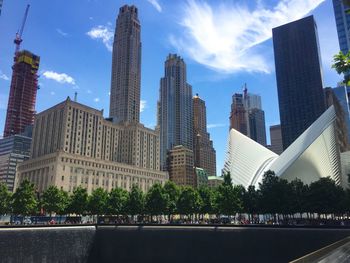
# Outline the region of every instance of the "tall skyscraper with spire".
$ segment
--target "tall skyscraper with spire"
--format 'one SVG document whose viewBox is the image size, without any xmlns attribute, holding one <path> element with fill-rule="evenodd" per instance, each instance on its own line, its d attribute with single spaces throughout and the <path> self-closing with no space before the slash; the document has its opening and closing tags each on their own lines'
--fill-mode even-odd
<svg viewBox="0 0 350 263">
<path fill-rule="evenodd" d="M 109 116 L 116 122 L 133 122 L 138 123 L 140 116 L 140 90 L 141 68 L 141 47 L 140 32 L 141 28 L 138 16 L 138 9 L 134 6 L 123 5 L 119 10 L 119 14 L 117 19 L 113 45 L 112 66 L 111 82 L 110 101 L 110 111 Z"/>
<path fill-rule="evenodd" d="M 167 168 L 167 154 L 174 146 L 181 145 L 193 151 L 193 114 L 192 91 L 192 87 L 187 83 L 186 70 L 186 65 L 183 59 L 179 56 L 175 54 L 169 54 L 165 62 L 165 76 L 161 78 L 160 87 L 160 97 L 158 105 L 158 126 L 160 130 L 160 142 L 161 148 L 160 152 L 161 160 L 161 168 L 165 171 Z"/>
<path fill-rule="evenodd" d="M 249 137 L 262 145 L 266 146 L 266 139 L 265 116 L 264 112 L 262 109 L 261 96 L 256 94 L 248 93 L 247 84 L 244 85 L 243 93 L 235 93 L 232 97 L 231 111 L 229 119 L 230 121 L 230 130 L 233 128 L 243 134 Z"/>
</svg>

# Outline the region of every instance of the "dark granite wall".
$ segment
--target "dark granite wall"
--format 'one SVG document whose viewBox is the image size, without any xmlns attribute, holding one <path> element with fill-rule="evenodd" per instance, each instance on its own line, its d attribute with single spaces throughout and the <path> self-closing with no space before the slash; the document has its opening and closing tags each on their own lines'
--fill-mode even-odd
<svg viewBox="0 0 350 263">
<path fill-rule="evenodd" d="M 88 257 L 93 243 L 96 230 L 94 226 L 88 227 L 57 227 L 53 228 L 49 227 L 37 228 L 32 228 L 0 229 L 0 262 L 13 263 L 57 263 L 70 262 L 74 263 L 87 262 Z"/>
<path fill-rule="evenodd" d="M 261 228 L 221 227 L 217 228 L 211 227 L 134 227 L 98 227 L 94 247 L 90 256 L 90 262 L 118 262 L 127 263 L 132 262 L 153 263 L 160 262 L 171 263 L 198 262 L 202 263 L 250 262 L 276 262 L 281 263 L 293 260 L 346 237 L 350 235 L 350 230 L 280 228 Z"/>
<path fill-rule="evenodd" d="M 0 228 L 0 262 L 20 263 L 25 262 L 72 262 L 105 263 L 114 262 L 118 263 L 157 262 L 175 263 L 196 262 L 204 263 L 209 262 L 288 262 L 346 237 L 350 235 L 350 229 L 316 229 L 296 228 L 212 227 L 177 227 L 149 226 L 145 227 L 139 226 L 98 226 L 96 231 L 95 226 L 78 226 L 80 227 L 30 228 Z"/>
</svg>

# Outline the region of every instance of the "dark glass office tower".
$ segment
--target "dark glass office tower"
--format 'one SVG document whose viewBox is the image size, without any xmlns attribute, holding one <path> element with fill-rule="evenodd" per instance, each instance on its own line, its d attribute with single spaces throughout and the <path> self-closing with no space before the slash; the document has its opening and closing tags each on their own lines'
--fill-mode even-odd
<svg viewBox="0 0 350 263">
<path fill-rule="evenodd" d="M 284 150 L 302 133 L 325 111 L 325 103 L 323 89 L 322 73 L 317 31 L 317 27 L 313 15 L 308 17 L 283 25 L 273 29 L 273 40 L 275 59 L 275 63 L 281 125 L 283 144 Z"/>
</svg>

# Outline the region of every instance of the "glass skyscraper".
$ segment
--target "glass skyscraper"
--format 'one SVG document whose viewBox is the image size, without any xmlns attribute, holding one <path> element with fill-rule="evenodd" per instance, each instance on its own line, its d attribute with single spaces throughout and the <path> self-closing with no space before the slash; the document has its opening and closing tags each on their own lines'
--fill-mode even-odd
<svg viewBox="0 0 350 263">
<path fill-rule="evenodd" d="M 181 145 L 193 151 L 193 112 L 192 87 L 187 83 L 186 70 L 186 65 L 183 59 L 179 56 L 175 54 L 169 54 L 165 62 L 165 76 L 161 78 L 160 91 L 160 96 L 158 104 L 158 126 L 160 130 L 160 149 L 161 169 L 166 170 L 167 153 L 175 146 Z"/>
<path fill-rule="evenodd" d="M 304 18 L 278 27 L 273 29 L 273 39 L 274 51 L 280 115 L 283 144 L 284 150 L 307 129 L 325 110 L 325 102 L 323 88 L 322 73 L 317 31 L 317 27 L 313 16 L 309 16 Z"/>
<path fill-rule="evenodd" d="M 350 108 L 349 104 L 350 88 L 349 86 L 339 86 L 335 88 L 334 87 L 333 92 L 334 94 L 338 100 L 343 110 L 344 114 L 344 116 L 347 128 L 348 136 L 348 142 L 350 142 Z"/>
<path fill-rule="evenodd" d="M 32 138 L 21 135 L 13 135 L 5 138 L 0 139 L 0 183 L 4 183 L 10 191 L 13 191 L 14 187 L 16 172 L 16 168 L 18 164 L 29 158 L 30 154 L 30 150 Z"/>
<path fill-rule="evenodd" d="M 345 54 L 349 51 L 350 41 L 349 28 L 350 30 L 350 14 L 345 13 L 349 10 L 350 10 L 350 6 L 345 6 L 343 0 L 333 0 L 333 4 L 335 17 L 338 36 L 340 50 Z"/>
</svg>

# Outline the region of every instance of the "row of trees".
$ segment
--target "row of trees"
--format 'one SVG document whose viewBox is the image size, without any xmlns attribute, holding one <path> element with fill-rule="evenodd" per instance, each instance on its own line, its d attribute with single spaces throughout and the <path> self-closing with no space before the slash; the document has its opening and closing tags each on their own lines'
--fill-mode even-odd
<svg viewBox="0 0 350 263">
<path fill-rule="evenodd" d="M 96 215 L 149 215 L 153 216 L 164 215 L 169 218 L 175 214 L 200 217 L 205 214 L 226 215 L 235 215 L 239 213 L 245 213 L 249 215 L 266 214 L 274 215 L 278 214 L 284 217 L 294 217 L 303 213 L 329 214 L 334 215 L 347 214 L 350 210 L 350 191 L 345 191 L 329 178 L 322 178 L 316 182 L 306 185 L 299 180 L 289 182 L 276 176 L 272 171 L 268 171 L 258 189 L 251 185 L 247 190 L 241 186 L 233 186 L 229 174 L 224 175 L 224 183 L 215 189 L 204 187 L 197 189 L 190 187 L 179 187 L 169 180 L 164 186 L 157 184 L 153 185 L 147 193 L 143 193 L 137 186 L 133 186 L 129 192 L 118 187 L 108 193 L 101 188 L 95 189 L 89 196 L 87 190 L 78 186 L 71 195 L 53 185 L 39 196 L 35 191 L 34 185 L 27 181 L 23 182 L 14 194 L 9 193 L 4 185 L 0 185 L 0 214 L 29 215 L 39 214 L 43 209 L 46 214 L 72 214 L 83 215 L 87 214 Z"/>
</svg>

